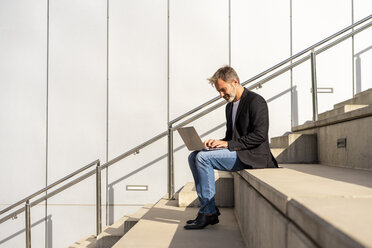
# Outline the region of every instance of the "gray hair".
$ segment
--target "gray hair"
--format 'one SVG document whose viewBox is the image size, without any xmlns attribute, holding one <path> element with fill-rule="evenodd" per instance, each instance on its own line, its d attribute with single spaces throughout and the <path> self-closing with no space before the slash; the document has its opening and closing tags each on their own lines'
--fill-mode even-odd
<svg viewBox="0 0 372 248">
<path fill-rule="evenodd" d="M 216 71 L 212 77 L 207 79 L 212 86 L 214 86 L 219 78 L 226 82 L 227 82 L 231 83 L 233 79 L 235 79 L 240 83 L 239 77 L 238 76 L 235 70 L 231 67 L 226 65 L 220 68 Z"/>
</svg>

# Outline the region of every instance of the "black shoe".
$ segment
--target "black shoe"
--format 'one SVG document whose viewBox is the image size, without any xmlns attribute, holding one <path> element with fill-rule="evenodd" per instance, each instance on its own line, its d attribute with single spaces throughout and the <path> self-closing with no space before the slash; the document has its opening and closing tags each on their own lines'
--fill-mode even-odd
<svg viewBox="0 0 372 248">
<path fill-rule="evenodd" d="M 218 223 L 219 223 L 217 212 L 216 214 L 207 215 L 207 214 L 200 213 L 198 216 L 197 220 L 193 223 L 185 226 L 183 227 L 188 230 L 195 229 L 202 229 L 207 226 L 210 225 L 214 225 Z"/>
<path fill-rule="evenodd" d="M 198 211 L 198 214 L 196 218 L 192 220 L 187 220 L 186 223 L 188 224 L 192 224 L 196 222 L 198 219 L 200 214 Z M 220 212 L 218 208 L 216 206 L 215 209 L 216 207 L 216 212 L 217 216 L 220 216 Z"/>
</svg>

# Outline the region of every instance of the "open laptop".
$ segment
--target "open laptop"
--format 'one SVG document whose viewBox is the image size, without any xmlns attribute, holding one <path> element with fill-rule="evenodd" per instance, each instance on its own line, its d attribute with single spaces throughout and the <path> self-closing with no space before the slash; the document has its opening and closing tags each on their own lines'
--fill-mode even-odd
<svg viewBox="0 0 372 248">
<path fill-rule="evenodd" d="M 194 127 L 185 127 L 177 129 L 177 130 L 185 144 L 188 149 L 188 150 L 193 151 L 208 150 L 212 150 L 225 149 L 223 148 L 208 148 L 204 147 L 204 145 L 200 137 L 196 131 Z"/>
</svg>

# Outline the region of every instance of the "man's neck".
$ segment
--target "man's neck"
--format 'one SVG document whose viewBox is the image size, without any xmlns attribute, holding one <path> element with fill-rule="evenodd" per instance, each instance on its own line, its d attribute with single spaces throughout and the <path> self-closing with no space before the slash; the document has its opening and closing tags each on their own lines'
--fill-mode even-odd
<svg viewBox="0 0 372 248">
<path fill-rule="evenodd" d="M 234 100 L 234 102 L 239 101 L 241 98 L 244 91 L 244 87 L 240 85 L 238 85 L 236 89 L 236 96 Z"/>
</svg>

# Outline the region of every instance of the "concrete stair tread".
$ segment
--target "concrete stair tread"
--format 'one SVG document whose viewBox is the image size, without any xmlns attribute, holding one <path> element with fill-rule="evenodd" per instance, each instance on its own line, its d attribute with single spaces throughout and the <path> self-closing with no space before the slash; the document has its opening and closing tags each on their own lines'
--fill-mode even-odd
<svg viewBox="0 0 372 248">
<path fill-rule="evenodd" d="M 372 216 L 371 212 L 372 206 L 372 172 L 345 168 L 334 167 L 315 164 L 287 164 L 282 166 L 285 168 L 273 169 L 245 170 L 238 173 L 247 181 L 269 201 L 307 233 L 323 247 L 372 247 Z M 350 246 L 345 246 L 340 244 L 347 244 Z"/>
<path fill-rule="evenodd" d="M 348 104 L 339 107 L 332 110 L 327 111 L 318 115 L 318 120 L 329 118 L 337 115 L 352 111 L 369 106 L 368 104 L 354 104 L 352 105 Z"/>
<path fill-rule="evenodd" d="M 177 207 L 177 200 L 168 200 L 163 198 L 123 237 L 113 246 L 114 248 L 131 247 L 191 247 L 195 248 L 222 247 L 245 247 L 240 232 L 238 225 L 235 218 L 234 212 L 232 208 L 220 208 L 221 216 L 219 217 L 220 223 L 213 226 L 209 226 L 202 230 L 186 230 L 182 227 L 185 225 L 186 220 L 195 218 L 198 208 Z"/>
</svg>

